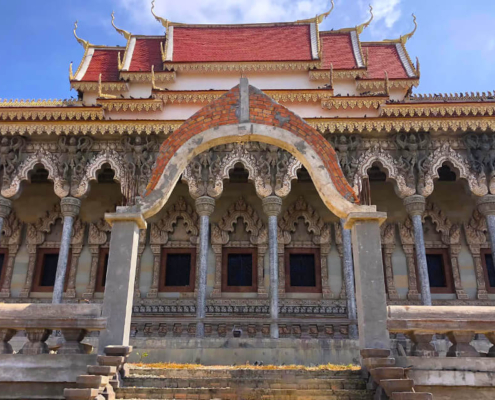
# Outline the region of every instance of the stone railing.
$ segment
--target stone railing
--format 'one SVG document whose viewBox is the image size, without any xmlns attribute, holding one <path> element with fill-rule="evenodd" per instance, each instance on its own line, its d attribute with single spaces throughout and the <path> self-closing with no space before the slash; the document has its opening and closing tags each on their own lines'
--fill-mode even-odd
<svg viewBox="0 0 495 400">
<path fill-rule="evenodd" d="M 9 342 L 18 331 L 25 331 L 28 340 L 18 353 L 27 355 L 46 354 L 51 352 L 46 342 L 53 330 L 60 330 L 65 341 L 56 351 L 60 354 L 90 354 L 93 346 L 81 343 L 88 332 L 105 330 L 106 326 L 106 318 L 102 318 L 101 305 L 93 304 L 62 304 L 58 305 L 46 304 L 0 304 L 0 354 L 13 354 L 13 349 Z"/>
<path fill-rule="evenodd" d="M 428 357 L 438 356 L 436 349 L 431 343 L 435 334 L 445 334 L 452 343 L 447 352 L 447 357 L 480 357 L 479 352 L 470 344 L 474 339 L 476 334 L 484 334 L 493 346 L 489 350 L 487 357 L 495 357 L 495 307 L 478 307 L 464 306 L 460 307 L 438 306 L 388 306 L 388 328 L 391 333 L 402 333 L 408 336 L 413 343 L 411 356 Z"/>
</svg>

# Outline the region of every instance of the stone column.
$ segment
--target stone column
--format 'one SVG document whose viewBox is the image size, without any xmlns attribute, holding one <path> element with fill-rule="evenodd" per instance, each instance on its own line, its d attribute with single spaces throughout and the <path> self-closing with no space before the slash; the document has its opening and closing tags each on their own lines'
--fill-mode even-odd
<svg viewBox="0 0 495 400">
<path fill-rule="evenodd" d="M 1 241 L 4 219 L 8 217 L 11 211 L 12 206 L 12 202 L 9 200 L 5 198 L 0 196 L 0 239 Z"/>
<path fill-rule="evenodd" d="M 352 243 L 356 288 L 356 297 L 358 320 L 360 349 L 390 349 L 389 333 L 387 329 L 387 309 L 385 287 L 383 276 L 383 266 L 381 248 L 380 226 L 386 219 L 386 213 L 372 212 L 350 213 L 344 226 L 345 229 L 352 229 Z"/>
<path fill-rule="evenodd" d="M 208 246 L 210 217 L 214 210 L 215 204 L 215 200 L 208 196 L 204 196 L 197 199 L 195 203 L 197 213 L 200 217 L 199 252 L 199 280 L 197 293 L 196 316 L 197 314 L 196 335 L 197 338 L 204 338 L 205 333 L 204 324 L 206 309 L 206 293 L 207 279 L 208 257 Z"/>
<path fill-rule="evenodd" d="M 126 213 L 127 207 L 117 207 L 117 213 L 105 214 L 105 219 L 112 227 L 109 256 L 103 306 L 103 316 L 107 318 L 107 329 L 100 333 L 98 354 L 103 354 L 105 347 L 111 345 L 120 345 L 127 346 L 129 342 L 134 290 L 134 286 L 138 253 L 139 238 L 140 234 L 139 229 L 146 229 L 147 225 L 142 215 L 137 213 Z"/>
<path fill-rule="evenodd" d="M 279 303 L 278 290 L 278 224 L 277 217 L 281 211 L 282 201 L 280 197 L 274 196 L 269 196 L 262 200 L 263 209 L 268 218 L 269 249 L 270 279 L 270 313 L 271 319 L 270 332 L 271 338 L 275 339 L 279 338 L 278 319 L 278 305 Z"/>
<path fill-rule="evenodd" d="M 426 202 L 425 197 L 418 195 L 414 195 L 404 199 L 404 204 L 407 212 L 411 218 L 413 223 L 415 247 L 417 267 L 420 281 L 421 299 L 423 305 L 428 306 L 432 305 L 429 279 L 424 240 L 424 236 L 422 218 L 425 211 Z"/>
<path fill-rule="evenodd" d="M 65 279 L 67 270 L 68 258 L 72 234 L 74 219 L 79 213 L 81 202 L 78 198 L 66 197 L 61 200 L 61 213 L 64 218 L 63 223 L 63 229 L 59 252 L 56 276 L 54 285 L 52 303 L 55 304 L 61 304 L 64 290 Z"/>
<path fill-rule="evenodd" d="M 344 270 L 343 268 L 344 276 L 343 275 L 347 297 L 348 317 L 352 320 L 357 320 L 356 299 L 354 277 L 354 269 L 352 255 L 351 231 L 344 228 L 345 224 L 345 220 L 341 218 L 343 260 Z M 357 327 L 354 323 L 349 326 L 349 339 L 358 339 L 358 334 Z"/>
<path fill-rule="evenodd" d="M 479 212 L 485 216 L 488 230 L 489 234 L 489 239 L 490 241 L 493 260 L 495 260 L 495 195 L 486 195 L 478 199 L 477 205 Z"/>
</svg>

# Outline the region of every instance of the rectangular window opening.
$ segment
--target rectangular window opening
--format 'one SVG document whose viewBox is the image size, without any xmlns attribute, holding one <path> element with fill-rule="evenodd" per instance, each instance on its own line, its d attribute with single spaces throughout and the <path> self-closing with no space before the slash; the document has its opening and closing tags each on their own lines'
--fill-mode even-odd
<svg viewBox="0 0 495 400">
<path fill-rule="evenodd" d="M 257 257 L 256 248 L 240 248 L 236 249 L 230 248 L 224 248 L 223 255 L 222 280 L 222 291 L 227 292 L 257 292 L 257 270 L 256 263 Z"/>
<path fill-rule="evenodd" d="M 159 290 L 161 292 L 193 292 L 195 285 L 196 259 L 196 249 L 174 249 L 162 248 L 161 266 Z"/>
<path fill-rule="evenodd" d="M 321 275 L 320 254 L 318 249 L 287 249 L 285 255 L 286 281 L 286 291 L 289 292 L 314 293 L 321 293 L 322 289 L 321 282 Z"/>
<path fill-rule="evenodd" d="M 455 293 L 452 270 L 450 262 L 449 250 L 446 248 L 438 248 L 434 249 L 426 249 L 426 258 L 428 271 L 428 275 L 430 283 L 430 289 L 432 294 L 450 294 Z M 419 272 L 418 274 L 418 281 L 419 279 Z"/>
</svg>

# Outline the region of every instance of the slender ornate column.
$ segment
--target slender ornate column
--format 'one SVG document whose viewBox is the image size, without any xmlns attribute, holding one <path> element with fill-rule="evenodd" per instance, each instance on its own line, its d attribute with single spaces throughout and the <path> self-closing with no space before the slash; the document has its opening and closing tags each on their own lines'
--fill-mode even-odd
<svg viewBox="0 0 495 400">
<path fill-rule="evenodd" d="M 74 219 L 79 213 L 81 202 L 78 198 L 66 197 L 61 200 L 61 211 L 63 218 L 64 216 L 62 237 L 59 252 L 56 276 L 54 285 L 52 303 L 54 304 L 58 304 L 62 303 L 62 300 L 64 289 L 65 278 L 67 270 L 68 259 Z"/>
<path fill-rule="evenodd" d="M 341 219 L 342 236 L 344 275 L 344 281 L 347 297 L 348 317 L 352 320 L 357 320 L 357 315 L 356 300 L 354 279 L 354 269 L 352 255 L 352 250 L 351 231 L 344 228 L 345 220 Z M 351 324 L 349 327 L 349 338 L 354 339 L 358 339 L 358 333 L 356 324 Z"/>
<path fill-rule="evenodd" d="M 274 196 L 270 196 L 263 199 L 262 203 L 264 212 L 268 217 L 269 250 L 270 276 L 270 312 L 272 323 L 271 321 L 270 330 L 271 338 L 277 339 L 279 337 L 278 322 L 278 305 L 279 301 L 278 292 L 278 226 L 277 216 L 281 213 L 282 200 L 280 197 Z"/>
<path fill-rule="evenodd" d="M 9 200 L 5 198 L 0 196 L 0 240 L 2 236 L 2 231 L 3 227 L 4 219 L 8 217 L 11 211 L 12 206 L 12 202 Z"/>
<path fill-rule="evenodd" d="M 423 305 L 428 306 L 432 305 L 428 271 L 425 248 L 423 226 L 422 221 L 422 217 L 425 211 L 426 199 L 420 195 L 414 195 L 404 199 L 404 203 L 407 212 L 411 218 L 413 223 L 416 258 L 421 288 L 421 300 Z"/>
<path fill-rule="evenodd" d="M 486 195 L 478 199 L 477 205 L 479 212 L 485 216 L 488 230 L 489 234 L 489 238 L 491 246 L 492 256 L 495 261 L 495 195 Z"/>
<path fill-rule="evenodd" d="M 200 217 L 199 254 L 199 283 L 197 293 L 196 316 L 197 314 L 196 335 L 197 338 L 203 338 L 205 334 L 204 321 L 206 310 L 206 293 L 207 279 L 208 255 L 209 219 L 214 210 L 215 204 L 215 200 L 208 196 L 204 196 L 197 199 L 195 203 L 197 213 Z"/>
</svg>

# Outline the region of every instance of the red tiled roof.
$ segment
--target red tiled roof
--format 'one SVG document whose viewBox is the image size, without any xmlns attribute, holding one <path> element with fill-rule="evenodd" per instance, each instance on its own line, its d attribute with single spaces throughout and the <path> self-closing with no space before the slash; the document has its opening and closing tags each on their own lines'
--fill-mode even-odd
<svg viewBox="0 0 495 400">
<path fill-rule="evenodd" d="M 310 29 L 309 23 L 300 25 L 237 27 L 174 27 L 173 38 L 173 62 L 213 62 L 286 61 L 303 61 L 312 60 Z"/>
<path fill-rule="evenodd" d="M 112 82 L 119 81 L 118 58 L 118 50 L 99 49 L 95 49 L 87 70 L 81 81 L 98 81 L 100 72 L 102 75 L 102 81 L 107 82 Z M 123 56 L 124 51 L 122 48 L 121 55 Z"/>
<path fill-rule="evenodd" d="M 366 53 L 368 50 L 368 71 L 366 79 L 384 79 L 385 77 L 384 71 L 387 71 L 389 79 L 407 79 L 409 78 L 397 51 L 395 44 L 370 44 L 362 43 L 363 52 L 366 58 Z"/>
<path fill-rule="evenodd" d="M 330 69 L 332 63 L 334 69 L 349 69 L 358 68 L 354 54 L 350 33 L 329 34 L 321 33 L 320 37 L 322 53 L 322 65 L 321 69 Z"/>
<path fill-rule="evenodd" d="M 151 66 L 154 65 L 155 71 L 163 71 L 163 64 L 161 55 L 160 44 L 161 43 L 165 44 L 165 38 L 157 39 L 159 38 L 145 39 L 138 38 L 136 41 L 129 69 L 130 72 L 138 72 L 140 71 L 151 72 Z"/>
</svg>

